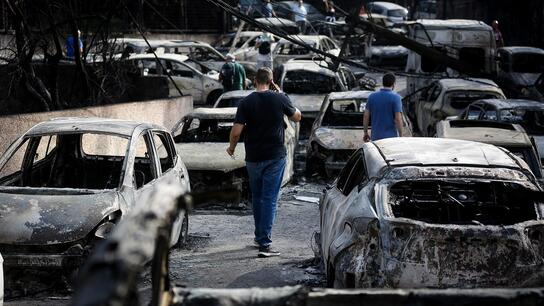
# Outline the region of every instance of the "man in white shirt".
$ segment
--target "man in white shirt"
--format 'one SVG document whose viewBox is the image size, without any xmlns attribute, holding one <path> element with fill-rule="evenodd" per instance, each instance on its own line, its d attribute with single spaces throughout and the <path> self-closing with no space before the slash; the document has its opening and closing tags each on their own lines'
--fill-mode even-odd
<svg viewBox="0 0 544 306">
<path fill-rule="evenodd" d="M 303 0 L 298 0 L 298 5 L 294 8 L 293 12 L 295 21 L 298 27 L 301 34 L 305 34 L 306 30 L 307 16 L 307 11 L 305 6 Z"/>
<path fill-rule="evenodd" d="M 257 57 L 257 70 L 263 67 L 267 67 L 273 70 L 273 59 L 271 47 L 272 46 L 273 38 L 271 34 L 266 32 L 263 32 L 256 41 L 255 47 L 258 52 Z"/>
</svg>

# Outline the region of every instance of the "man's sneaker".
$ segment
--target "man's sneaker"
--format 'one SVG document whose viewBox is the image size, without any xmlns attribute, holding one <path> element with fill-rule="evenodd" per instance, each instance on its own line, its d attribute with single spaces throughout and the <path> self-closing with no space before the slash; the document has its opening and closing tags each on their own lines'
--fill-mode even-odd
<svg viewBox="0 0 544 306">
<path fill-rule="evenodd" d="M 282 253 L 279 252 L 271 249 L 270 246 L 266 246 L 268 247 L 260 247 L 259 250 L 258 257 L 263 258 L 278 256 Z"/>
</svg>

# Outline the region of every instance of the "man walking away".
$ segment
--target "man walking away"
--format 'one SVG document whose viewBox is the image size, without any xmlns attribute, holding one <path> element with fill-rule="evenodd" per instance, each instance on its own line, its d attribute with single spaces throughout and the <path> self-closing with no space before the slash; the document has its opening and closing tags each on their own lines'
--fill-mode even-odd
<svg viewBox="0 0 544 306">
<path fill-rule="evenodd" d="M 374 141 L 387 138 L 402 137 L 403 122 L 402 119 L 402 103 L 401 98 L 394 90 L 395 81 L 396 81 L 394 74 L 390 73 L 386 73 L 383 78 L 383 87 L 380 91 L 373 93 L 369 96 L 364 115 L 364 141 L 367 142 L 371 140 Z M 368 132 L 368 125 L 372 119 L 371 137 Z"/>
<path fill-rule="evenodd" d="M 261 13 L 262 17 L 266 17 L 268 18 L 272 17 L 276 17 L 276 14 L 274 10 L 270 0 L 264 0 L 261 6 Z"/>
<path fill-rule="evenodd" d="M 241 90 L 245 89 L 245 83 L 246 75 L 244 67 L 235 61 L 235 57 L 231 54 L 226 54 L 226 63 L 222 66 L 219 77 L 219 81 L 223 83 L 223 91 L 226 92 L 237 90 Z"/>
<path fill-rule="evenodd" d="M 325 7 L 326 14 L 325 15 L 325 20 L 328 22 L 336 22 L 335 9 L 334 4 L 332 0 L 323 0 Z"/>
<path fill-rule="evenodd" d="M 258 52 L 257 59 L 257 69 L 264 67 L 269 67 L 267 68 L 273 69 L 273 59 L 271 51 L 272 36 L 268 33 L 264 32 L 262 34 L 256 41 L 255 47 Z"/>
<path fill-rule="evenodd" d="M 230 133 L 230 145 L 227 151 L 228 155 L 233 156 L 242 131 L 245 131 L 244 143 L 246 154 L 246 165 L 249 177 L 255 226 L 255 241 L 259 246 L 258 257 L 280 256 L 280 253 L 271 249 L 271 234 L 276 212 L 277 202 L 286 163 L 286 150 L 284 142 L 284 116 L 297 123 L 301 120 L 301 112 L 293 106 L 287 95 L 279 92 L 279 87 L 273 83 L 272 72 L 270 68 L 261 68 L 256 72 L 255 83 L 256 91 L 248 96 L 240 102 L 235 119 L 235 123 Z"/>
<path fill-rule="evenodd" d="M 494 20 L 491 24 L 493 31 L 496 43 L 496 46 L 497 48 L 504 47 L 504 41 L 502 33 L 499 28 L 499 22 L 496 20 Z"/>
<path fill-rule="evenodd" d="M 295 22 L 299 28 L 300 34 L 305 34 L 306 32 L 307 15 L 307 11 L 305 6 L 303 0 L 299 0 L 297 7 L 296 5 L 293 11 L 294 17 Z"/>
</svg>

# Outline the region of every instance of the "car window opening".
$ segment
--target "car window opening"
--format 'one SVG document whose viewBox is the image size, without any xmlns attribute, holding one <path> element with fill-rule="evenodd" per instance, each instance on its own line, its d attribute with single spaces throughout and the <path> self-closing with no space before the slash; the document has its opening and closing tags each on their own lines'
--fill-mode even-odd
<svg viewBox="0 0 544 306">
<path fill-rule="evenodd" d="M 510 225 L 531 220 L 539 219 L 535 205 L 542 205 L 531 198 L 532 191 L 516 183 L 499 181 L 483 182 L 449 181 L 405 181 L 394 184 L 391 188 L 389 201 L 394 216 L 398 218 L 407 218 L 434 224 L 483 225 Z"/>
</svg>

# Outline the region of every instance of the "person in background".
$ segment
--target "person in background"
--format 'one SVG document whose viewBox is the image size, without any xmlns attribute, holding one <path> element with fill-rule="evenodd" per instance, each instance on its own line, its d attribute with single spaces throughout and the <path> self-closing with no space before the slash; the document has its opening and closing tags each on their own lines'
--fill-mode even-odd
<svg viewBox="0 0 544 306">
<path fill-rule="evenodd" d="M 257 69 L 264 67 L 269 67 L 267 68 L 273 69 L 273 58 L 272 53 L 271 46 L 273 39 L 270 33 L 263 32 L 256 41 L 255 47 L 258 51 L 257 60 Z"/>
<path fill-rule="evenodd" d="M 305 34 L 306 32 L 307 16 L 307 11 L 305 6 L 303 0 L 299 0 L 293 11 L 294 18 L 295 22 L 297 25 L 301 34 Z"/>
<path fill-rule="evenodd" d="M 77 34 L 78 32 L 78 43 L 77 45 L 73 35 L 68 35 L 66 39 L 66 57 L 69 58 L 73 59 L 75 56 L 75 48 L 79 48 L 79 54 L 81 55 L 83 52 L 83 43 L 81 39 L 81 33 L 78 29 Z"/>
<path fill-rule="evenodd" d="M 219 77 L 219 81 L 223 83 L 223 91 L 226 92 L 237 90 L 243 90 L 247 87 L 245 83 L 246 75 L 245 70 L 243 66 L 235 61 L 235 56 L 230 53 L 226 55 L 226 63 L 222 66 Z"/>
<path fill-rule="evenodd" d="M 266 67 L 258 69 L 255 79 L 255 91 L 245 98 L 239 104 L 230 136 L 230 144 L 226 152 L 232 157 L 243 130 L 245 132 L 244 141 L 246 156 L 246 165 L 249 178 L 255 226 L 255 235 L 254 242 L 259 246 L 258 257 L 280 256 L 279 252 L 271 248 L 272 229 L 276 213 L 277 201 L 286 164 L 286 150 L 284 142 L 284 116 L 297 123 L 301 120 L 301 112 L 293 106 L 287 95 L 279 92 L 279 87 L 273 82 L 271 69 Z"/>
<path fill-rule="evenodd" d="M 325 20 L 328 22 L 335 22 L 336 20 L 335 13 L 335 9 L 334 4 L 332 0 L 323 0 L 323 1 L 325 5 L 325 12 L 326 12 L 325 16 Z"/>
<path fill-rule="evenodd" d="M 402 103 L 401 98 L 394 90 L 394 88 L 396 79 L 393 73 L 386 73 L 383 77 L 383 87 L 380 91 L 373 93 L 369 96 L 364 115 L 364 120 L 363 124 L 364 128 L 364 142 L 374 141 L 387 138 L 402 137 L 403 122 L 402 119 Z M 368 132 L 368 125 L 372 119 L 372 129 L 370 136 Z"/>
<path fill-rule="evenodd" d="M 264 0 L 261 7 L 261 11 L 262 17 L 268 17 L 268 18 L 272 17 L 276 17 L 276 14 L 271 4 L 271 1 L 269 0 Z"/>
<path fill-rule="evenodd" d="M 496 43 L 496 47 L 498 48 L 500 47 L 504 47 L 504 41 L 502 33 L 499 28 L 499 22 L 496 20 L 494 20 L 491 24 L 493 31 Z"/>
</svg>

